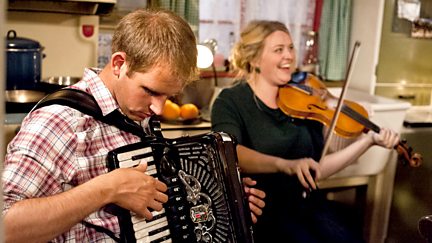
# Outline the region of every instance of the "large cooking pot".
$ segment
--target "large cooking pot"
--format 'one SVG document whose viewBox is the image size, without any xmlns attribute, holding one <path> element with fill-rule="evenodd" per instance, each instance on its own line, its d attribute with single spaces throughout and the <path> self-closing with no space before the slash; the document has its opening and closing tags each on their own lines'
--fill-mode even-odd
<svg viewBox="0 0 432 243">
<path fill-rule="evenodd" d="M 42 52 L 44 48 L 37 41 L 26 38 L 18 37 L 16 31 L 10 30 L 7 34 L 7 46 L 6 50 L 7 54 L 6 56 L 7 74 L 7 80 L 6 90 L 36 90 L 41 79 L 41 69 L 43 54 Z"/>
</svg>

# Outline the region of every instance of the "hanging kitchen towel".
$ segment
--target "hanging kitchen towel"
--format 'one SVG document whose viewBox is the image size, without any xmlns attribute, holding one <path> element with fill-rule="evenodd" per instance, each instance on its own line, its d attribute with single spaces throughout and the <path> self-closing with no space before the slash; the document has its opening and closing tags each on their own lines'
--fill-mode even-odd
<svg viewBox="0 0 432 243">
<path fill-rule="evenodd" d="M 320 73 L 326 80 L 331 80 L 340 81 L 345 79 L 348 61 L 349 45 L 350 30 L 352 6 L 351 0 L 327 0 L 329 1 L 324 1 L 321 16 L 319 34 L 319 51 Z"/>
</svg>

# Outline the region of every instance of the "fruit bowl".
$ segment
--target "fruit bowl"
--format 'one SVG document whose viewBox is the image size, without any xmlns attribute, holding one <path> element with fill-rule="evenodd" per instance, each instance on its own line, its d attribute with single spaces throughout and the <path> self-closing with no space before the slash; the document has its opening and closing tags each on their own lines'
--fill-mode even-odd
<svg viewBox="0 0 432 243">
<path fill-rule="evenodd" d="M 200 111 L 196 105 L 191 103 L 187 103 L 180 105 L 170 100 L 167 100 L 164 105 L 163 113 L 159 116 L 160 121 L 165 123 L 187 125 L 197 124 L 201 122 Z"/>
</svg>

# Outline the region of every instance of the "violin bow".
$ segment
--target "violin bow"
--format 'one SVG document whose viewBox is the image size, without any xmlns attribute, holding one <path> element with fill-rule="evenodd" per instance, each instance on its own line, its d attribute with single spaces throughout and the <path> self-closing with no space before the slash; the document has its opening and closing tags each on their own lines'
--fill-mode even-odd
<svg viewBox="0 0 432 243">
<path fill-rule="evenodd" d="M 345 98 L 349 83 L 351 79 L 352 74 L 354 65 L 357 60 L 358 55 L 360 48 L 360 42 L 356 41 L 354 45 L 353 49 L 347 69 L 345 80 L 345 81 L 342 88 L 341 94 L 337 103 L 337 107 L 336 108 L 330 125 L 325 137 L 325 142 L 321 156 L 320 161 L 321 163 L 321 161 L 327 153 L 327 152 L 329 148 L 330 144 L 337 121 L 342 108 L 343 102 Z"/>
</svg>

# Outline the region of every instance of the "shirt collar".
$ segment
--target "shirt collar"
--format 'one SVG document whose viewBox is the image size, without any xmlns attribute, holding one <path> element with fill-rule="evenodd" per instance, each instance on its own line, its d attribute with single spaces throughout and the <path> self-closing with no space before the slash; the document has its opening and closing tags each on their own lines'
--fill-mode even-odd
<svg viewBox="0 0 432 243">
<path fill-rule="evenodd" d="M 84 71 L 83 78 L 81 81 L 74 85 L 75 87 L 85 91 L 92 95 L 95 99 L 99 106 L 104 116 L 119 108 L 118 104 L 114 98 L 111 93 L 102 80 L 98 75 L 102 69 L 94 68 L 86 68 Z"/>
</svg>

